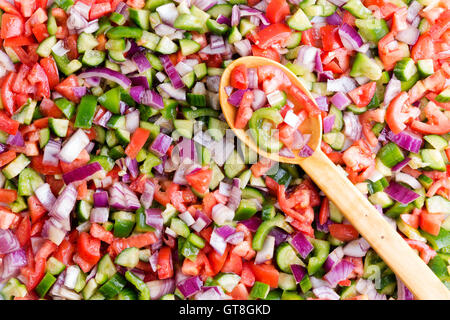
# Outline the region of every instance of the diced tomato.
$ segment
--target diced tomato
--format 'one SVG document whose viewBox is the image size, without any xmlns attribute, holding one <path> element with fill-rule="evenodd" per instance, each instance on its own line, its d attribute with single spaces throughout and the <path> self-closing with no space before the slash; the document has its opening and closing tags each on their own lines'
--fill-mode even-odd
<svg viewBox="0 0 450 320">
<path fill-rule="evenodd" d="M 10 203 L 14 202 L 17 198 L 17 191 L 12 189 L 0 189 L 0 202 L 6 203 Z"/>
<path fill-rule="evenodd" d="M 59 78 L 58 69 L 56 65 L 56 63 L 52 57 L 46 57 L 48 58 L 43 58 L 40 60 L 40 64 L 46 74 L 50 88 L 51 89 L 53 89 L 59 82 Z"/>
<path fill-rule="evenodd" d="M 271 168 L 274 163 L 274 162 L 267 158 L 263 157 L 261 157 L 259 161 L 251 166 L 252 175 L 257 178 L 262 176 L 263 175 Z"/>
<path fill-rule="evenodd" d="M 233 289 L 233 290 L 230 294 L 233 299 L 236 300 L 248 300 L 248 298 L 249 294 L 247 289 L 244 284 L 240 283 Z"/>
<path fill-rule="evenodd" d="M 173 270 L 172 255 L 171 248 L 167 247 L 164 247 L 160 249 L 158 256 L 157 268 L 158 278 L 161 279 L 167 279 L 172 277 L 174 272 Z"/>
<path fill-rule="evenodd" d="M 62 112 L 53 101 L 53 100 L 46 98 L 44 98 L 41 102 L 39 108 L 43 115 L 47 117 L 57 118 L 61 118 L 65 115 Z"/>
<path fill-rule="evenodd" d="M 397 134 L 406 129 L 405 123 L 416 118 L 420 115 L 420 111 L 417 107 L 412 107 L 408 102 L 408 94 L 405 92 L 401 92 L 391 101 L 387 109 L 386 114 L 386 121 L 391 131 L 395 134 Z"/>
<path fill-rule="evenodd" d="M 235 128 L 239 129 L 243 129 L 245 128 L 253 113 L 253 110 L 251 106 L 253 101 L 254 97 L 253 91 L 250 90 L 245 92 L 240 103 L 235 119 Z"/>
<path fill-rule="evenodd" d="M 75 75 L 70 75 L 70 76 L 63 80 L 62 82 L 55 86 L 55 90 L 62 95 L 68 99 L 76 103 L 79 103 L 80 99 L 75 93 L 73 90 L 74 87 L 78 87 L 79 86 L 78 79 Z"/>
<path fill-rule="evenodd" d="M 76 250 L 76 248 L 74 244 L 68 240 L 64 239 L 60 244 L 54 255 L 54 259 L 55 258 L 66 265 L 68 265 L 72 263 L 72 259 L 74 254 Z"/>
<path fill-rule="evenodd" d="M 359 233 L 358 232 L 352 225 L 348 224 L 335 224 L 337 223 L 329 225 L 329 230 L 331 235 L 335 238 L 341 241 L 349 241 L 357 239 L 359 237 Z"/>
<path fill-rule="evenodd" d="M 97 3 L 92 5 L 89 15 L 89 20 L 94 20 L 100 18 L 105 15 L 111 12 L 112 8 L 111 9 L 111 5 L 109 2 L 105 2 L 103 3 Z"/>
<path fill-rule="evenodd" d="M 9 115 L 13 115 L 14 113 L 14 95 L 11 89 L 13 84 L 14 80 L 16 74 L 14 72 L 10 72 L 4 79 L 2 84 L 1 87 L 1 95 L 3 107 Z"/>
<path fill-rule="evenodd" d="M 266 9 L 266 15 L 268 19 L 272 24 L 277 23 L 283 22 L 286 16 L 290 15 L 290 10 L 289 5 L 286 0 L 270 0 Z"/>
<path fill-rule="evenodd" d="M 24 22 L 20 15 L 7 13 L 2 14 L 1 29 L 1 33 L 0 35 L 2 39 L 6 39 L 22 35 L 24 31 Z"/>
<path fill-rule="evenodd" d="M 189 185 L 190 185 L 198 192 L 202 194 L 206 193 L 209 189 L 209 185 L 211 181 L 212 177 L 212 169 L 207 168 L 203 168 L 201 169 L 193 172 L 186 175 L 186 179 Z"/>
<path fill-rule="evenodd" d="M 252 45 L 252 55 L 254 56 L 258 56 L 266 58 L 273 60 L 277 62 L 280 62 L 280 55 L 276 49 L 270 48 L 262 49 L 255 45 Z"/>
<path fill-rule="evenodd" d="M 317 48 L 322 48 L 322 42 L 319 28 L 311 28 L 304 31 L 302 31 L 301 42 L 306 45 L 313 46 Z"/>
<path fill-rule="evenodd" d="M 262 282 L 267 284 L 272 288 L 277 288 L 278 286 L 279 271 L 272 265 L 270 264 L 258 264 L 250 263 L 249 265 L 252 271 L 255 276 L 256 281 Z"/>
<path fill-rule="evenodd" d="M 30 212 L 31 221 L 33 224 L 41 218 L 47 211 L 45 208 L 39 201 L 35 195 L 31 195 L 33 196 L 28 197 L 27 202 L 28 204 L 28 208 Z"/>
<path fill-rule="evenodd" d="M 79 236 L 77 243 L 77 252 L 80 257 L 85 261 L 89 263 L 93 264 L 97 263 L 100 259 L 101 255 L 100 254 L 100 247 L 101 243 L 100 240 L 95 238 L 86 232 L 82 232 Z"/>
<path fill-rule="evenodd" d="M 341 42 L 340 37 L 338 33 L 338 27 L 336 26 L 331 25 L 327 25 L 320 28 L 320 33 L 322 40 L 322 42 L 323 50 L 328 51 L 332 51 L 339 48 L 343 47 L 342 40 Z"/>
<path fill-rule="evenodd" d="M 0 130 L 11 135 L 15 135 L 17 133 L 20 123 L 17 121 L 12 119 L 7 115 L 4 112 L 0 111 Z"/>
<path fill-rule="evenodd" d="M 230 80 L 230 85 L 235 88 L 238 89 L 247 89 L 248 87 L 247 68 L 245 64 L 242 64 L 237 66 L 231 71 Z"/>
<path fill-rule="evenodd" d="M 213 193 L 209 192 L 211 193 L 207 193 L 203 199 L 202 205 L 203 211 L 207 216 L 211 218 L 212 210 L 212 209 L 217 203 L 217 201 Z"/>
<path fill-rule="evenodd" d="M 242 258 L 232 252 L 230 252 L 221 270 L 221 272 L 227 273 L 229 272 L 234 273 L 239 275 L 241 274 L 243 265 L 242 264 Z"/>
<path fill-rule="evenodd" d="M 208 254 L 208 259 L 210 263 L 214 275 L 218 274 L 223 267 L 227 258 L 229 250 L 229 246 L 227 246 L 224 253 L 221 255 L 214 250 L 212 251 Z"/>
<path fill-rule="evenodd" d="M 34 39 L 30 36 L 31 37 L 25 36 L 16 36 L 4 40 L 4 46 L 9 47 L 16 47 L 27 46 L 31 45 L 35 43 Z"/>
<path fill-rule="evenodd" d="M 427 134 L 445 134 L 450 132 L 450 118 L 437 107 L 434 103 L 430 101 L 423 110 L 427 118 L 427 123 L 416 120 L 411 123 L 411 128 L 419 132 Z"/>
<path fill-rule="evenodd" d="M 113 234 L 109 231 L 105 230 L 102 226 L 96 223 L 92 223 L 91 225 L 90 232 L 91 236 L 107 243 L 110 244 L 113 242 L 114 238 Z"/>
<path fill-rule="evenodd" d="M 281 47 L 284 47 L 289 39 L 291 34 L 291 29 L 284 24 L 280 23 L 276 23 L 270 25 L 263 29 L 258 32 L 256 36 L 256 40 L 255 44 L 262 49 L 266 49 L 273 46 L 277 45 Z"/>
<path fill-rule="evenodd" d="M 404 240 L 408 243 L 411 248 L 419 251 L 421 259 L 427 264 L 428 264 L 431 259 L 437 254 L 435 250 L 434 250 L 429 246 L 425 243 L 419 240 L 407 239 Z"/>
<path fill-rule="evenodd" d="M 60 174 L 63 172 L 62 171 L 59 165 L 55 166 L 54 166 L 47 164 L 43 164 L 43 155 L 38 155 L 40 156 L 32 157 L 31 160 L 31 167 L 38 172 L 44 175 L 49 175 Z"/>
<path fill-rule="evenodd" d="M 30 220 L 28 216 L 25 216 L 21 221 L 17 229 L 16 230 L 15 234 L 18 240 L 21 247 L 23 247 L 29 242 L 31 235 L 31 224 Z"/>
<path fill-rule="evenodd" d="M 6 0 L 0 0 L 0 10 L 1 8 L 4 12 L 13 14 L 19 16 L 21 16 L 21 13 L 17 10 L 15 6 Z"/>
<path fill-rule="evenodd" d="M 0 154 L 0 167 L 2 167 L 14 160 L 16 157 L 16 152 L 11 150 L 9 150 Z"/>
<path fill-rule="evenodd" d="M 324 197 L 322 201 L 319 213 L 319 222 L 322 226 L 324 224 L 328 221 L 329 215 L 329 202 L 328 198 Z"/>
<path fill-rule="evenodd" d="M 375 93 L 376 89 L 376 82 L 369 82 L 355 89 L 348 92 L 348 94 L 353 101 L 355 103 L 357 107 L 362 108 L 366 107 L 369 104 L 373 97 Z"/>
<path fill-rule="evenodd" d="M 151 132 L 147 130 L 142 128 L 137 128 L 135 132 L 133 134 L 130 141 L 125 150 L 125 152 L 130 158 L 135 159 L 137 155 L 142 148 L 146 142 Z"/>
<path fill-rule="evenodd" d="M 400 217 L 405 223 L 413 228 L 417 229 L 419 226 L 419 215 L 409 214 L 401 214 Z"/>
<path fill-rule="evenodd" d="M 70 59 L 68 60 L 78 59 L 78 55 L 77 42 L 78 35 L 76 34 L 72 34 L 66 38 L 64 39 L 65 47 L 70 51 L 67 53 L 67 57 Z"/>
<path fill-rule="evenodd" d="M 153 232 L 144 233 L 133 235 L 127 238 L 115 238 L 110 247 L 113 253 L 117 255 L 119 253 L 123 250 L 130 247 L 134 247 L 141 248 L 152 244 L 156 242 L 157 238 Z"/>
<path fill-rule="evenodd" d="M 429 213 L 425 210 L 423 210 L 420 215 L 420 228 L 425 231 L 435 236 L 438 236 L 441 226 L 442 223 L 445 218 L 445 214 L 435 214 Z"/>
<path fill-rule="evenodd" d="M 88 163 L 90 159 L 89 153 L 84 149 L 83 149 L 78 156 L 73 162 L 69 163 L 63 162 L 65 161 L 60 161 L 60 165 L 62 172 L 66 173 L 67 172 L 73 171 L 73 170 L 82 166 Z"/>
</svg>

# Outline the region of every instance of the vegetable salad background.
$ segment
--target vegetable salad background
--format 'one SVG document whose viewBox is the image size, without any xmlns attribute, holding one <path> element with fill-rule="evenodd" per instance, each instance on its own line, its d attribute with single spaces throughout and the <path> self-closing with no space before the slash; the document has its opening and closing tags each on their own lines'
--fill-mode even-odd
<svg viewBox="0 0 450 320">
<path fill-rule="evenodd" d="M 450 1 L 433 0 L 149 0 L 1 0 L 0 49 L 0 298 L 5 299 L 67 299 L 72 300 L 129 299 L 265 299 L 269 300 L 346 299 L 414 299 L 411 293 L 297 165 L 280 164 L 259 157 L 234 139 L 217 104 L 219 81 L 224 68 L 238 56 L 261 56 L 278 61 L 293 71 L 311 92 L 318 105 L 304 104 L 309 113 L 321 113 L 324 131 L 321 149 L 338 165 L 442 281 L 450 288 L 449 262 L 450 256 L 450 63 Z M 307 138 L 296 129 L 304 114 L 292 112 L 292 103 L 280 89 L 282 78 L 247 67 L 236 73 L 227 91 L 235 106 L 244 106 L 243 117 L 257 110 L 270 122 L 275 117 L 264 108 L 277 109 L 279 138 L 285 146 L 303 147 Z"/>
</svg>

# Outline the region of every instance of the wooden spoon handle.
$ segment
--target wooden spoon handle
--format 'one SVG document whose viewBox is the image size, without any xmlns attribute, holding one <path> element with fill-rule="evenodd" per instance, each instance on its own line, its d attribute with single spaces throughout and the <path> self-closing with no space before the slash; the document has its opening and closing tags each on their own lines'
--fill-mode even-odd
<svg viewBox="0 0 450 320">
<path fill-rule="evenodd" d="M 302 159 L 299 164 L 317 185 L 340 210 L 349 221 L 368 242 L 383 260 L 388 264 L 391 269 L 404 283 L 411 291 L 417 299 L 426 300 L 450 300 L 450 292 L 425 263 L 418 256 L 366 198 L 346 177 L 342 170 L 333 164 L 319 148 L 311 157 Z"/>
</svg>

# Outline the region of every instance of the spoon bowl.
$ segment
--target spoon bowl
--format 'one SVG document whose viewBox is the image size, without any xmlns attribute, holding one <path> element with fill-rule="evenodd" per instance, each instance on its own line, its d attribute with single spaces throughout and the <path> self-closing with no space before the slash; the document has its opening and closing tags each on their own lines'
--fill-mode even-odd
<svg viewBox="0 0 450 320">
<path fill-rule="evenodd" d="M 245 64 L 247 68 L 253 68 L 264 65 L 274 65 L 281 69 L 289 77 L 290 81 L 298 87 L 310 97 L 314 102 L 314 99 L 295 75 L 294 73 L 284 66 L 266 58 L 254 56 L 248 56 L 239 58 L 233 62 L 227 67 L 222 75 L 219 88 L 219 98 L 222 109 L 227 122 L 233 130 L 237 137 L 247 145 L 252 150 L 263 156 L 272 160 L 285 163 L 296 164 L 303 158 L 297 155 L 294 158 L 281 156 L 277 153 L 269 153 L 258 147 L 254 139 L 243 129 L 238 129 L 234 128 L 235 119 L 237 112 L 237 108 L 231 105 L 228 101 L 228 97 L 224 88 L 230 84 L 231 71 L 238 65 Z M 307 144 L 313 150 L 317 150 L 320 146 L 322 138 L 322 120 L 320 115 L 307 119 L 300 125 L 299 130 L 302 134 L 311 134 L 311 137 Z M 295 101 L 287 92 L 287 99 Z"/>
<path fill-rule="evenodd" d="M 283 157 L 276 153 L 269 153 L 259 148 L 251 136 L 243 129 L 236 129 L 234 126 L 237 109 L 229 103 L 225 88 L 230 85 L 230 75 L 234 67 L 244 64 L 249 68 L 265 65 L 272 65 L 284 71 L 291 81 L 292 85 L 297 87 L 312 98 L 311 94 L 306 90 L 301 82 L 289 69 L 274 61 L 260 57 L 249 56 L 240 58 L 233 62 L 227 67 L 222 75 L 219 88 L 219 98 L 222 110 L 228 124 L 238 138 L 254 151 L 260 155 L 275 161 L 300 165 L 316 184 L 339 209 L 346 218 L 366 240 L 397 276 L 411 291 L 417 299 L 450 300 L 450 292 L 429 268 L 409 246 L 400 235 L 387 221 L 383 216 L 354 185 L 346 176 L 345 172 L 341 167 L 337 167 L 320 149 L 322 137 L 322 121 L 320 115 L 305 120 L 299 129 L 303 133 L 312 134 L 308 144 L 314 152 L 310 157 L 304 158 L 297 156 L 293 158 Z M 297 110 L 303 107 L 297 103 L 293 109 Z M 295 104 L 295 100 L 291 99 Z"/>
</svg>

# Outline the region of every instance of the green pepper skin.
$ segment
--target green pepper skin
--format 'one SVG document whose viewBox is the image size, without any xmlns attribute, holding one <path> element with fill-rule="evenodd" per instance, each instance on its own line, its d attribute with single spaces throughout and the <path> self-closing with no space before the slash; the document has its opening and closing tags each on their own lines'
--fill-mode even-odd
<svg viewBox="0 0 450 320">
<path fill-rule="evenodd" d="M 265 240 L 267 236 L 274 227 L 278 225 L 284 221 L 284 219 L 282 215 L 278 214 L 273 219 L 264 221 L 261 224 L 258 228 L 253 238 L 252 245 L 253 249 L 258 251 L 262 249 Z"/>
<path fill-rule="evenodd" d="M 309 259 L 307 268 L 309 276 L 317 272 L 325 262 L 328 256 L 330 249 L 330 243 L 324 240 L 314 239 L 309 239 L 312 244 L 314 247 L 314 256 L 313 256 Z"/>
<path fill-rule="evenodd" d="M 138 277 L 130 271 L 125 272 L 125 278 L 132 284 L 134 285 L 139 292 L 138 299 L 141 300 L 150 300 L 150 291 L 147 285 Z"/>
<path fill-rule="evenodd" d="M 282 148 L 283 144 L 276 139 L 270 136 L 268 131 L 261 129 L 262 120 L 266 119 L 271 121 L 276 126 L 283 121 L 283 119 L 280 113 L 278 108 L 270 108 L 262 108 L 255 111 L 249 121 L 250 132 L 259 147 L 270 152 L 278 152 Z"/>
</svg>

